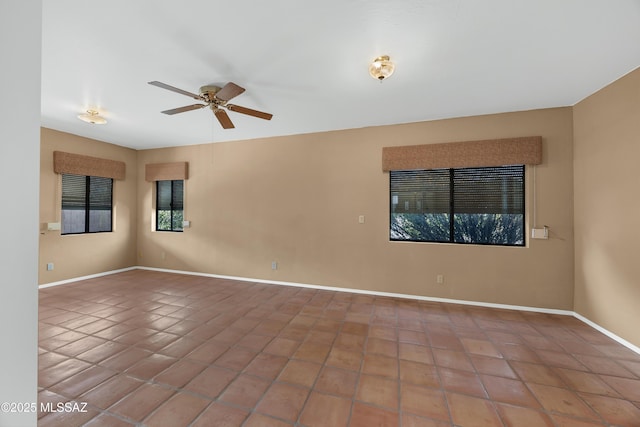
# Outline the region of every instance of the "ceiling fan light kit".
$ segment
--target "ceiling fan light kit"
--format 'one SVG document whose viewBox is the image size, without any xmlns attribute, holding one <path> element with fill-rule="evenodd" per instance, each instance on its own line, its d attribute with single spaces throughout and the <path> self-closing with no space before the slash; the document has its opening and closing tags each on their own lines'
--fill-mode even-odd
<svg viewBox="0 0 640 427">
<path fill-rule="evenodd" d="M 105 124 L 108 122 L 107 121 L 104 117 L 100 116 L 98 111 L 92 109 L 88 109 L 85 114 L 78 115 L 77 118 L 87 123 L 94 124 Z"/>
<path fill-rule="evenodd" d="M 230 129 L 235 127 L 228 115 L 226 111 L 227 110 L 267 120 L 272 119 L 272 114 L 232 104 L 228 104 L 228 101 L 243 93 L 246 90 L 232 82 L 227 83 L 223 88 L 213 85 L 205 85 L 200 88 L 199 94 L 192 93 L 157 81 L 150 81 L 148 84 L 188 96 L 203 103 L 190 105 L 169 110 L 162 111 L 163 114 L 172 115 L 206 107 L 210 108 L 221 125 L 225 129 Z"/>
<path fill-rule="evenodd" d="M 395 65 L 390 59 L 388 55 L 376 57 L 369 67 L 369 72 L 372 77 L 377 80 L 381 81 L 391 76 L 395 69 Z"/>
</svg>

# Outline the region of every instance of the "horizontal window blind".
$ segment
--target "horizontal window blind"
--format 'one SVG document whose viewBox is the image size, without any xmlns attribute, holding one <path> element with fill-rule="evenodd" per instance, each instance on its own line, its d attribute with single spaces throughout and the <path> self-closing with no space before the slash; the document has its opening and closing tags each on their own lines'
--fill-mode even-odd
<svg viewBox="0 0 640 427">
<path fill-rule="evenodd" d="M 391 191 L 391 206 L 392 212 L 407 213 L 447 213 L 450 209 L 450 173 L 449 169 L 433 170 L 395 171 L 390 172 L 391 179 L 390 181 Z"/>
<path fill-rule="evenodd" d="M 483 168 L 466 168 L 453 170 L 454 201 L 453 208 L 455 213 L 476 214 L 524 214 L 524 165 Z"/>
<path fill-rule="evenodd" d="M 89 183 L 90 181 L 89 206 L 90 210 L 111 210 L 112 206 L 112 179 L 100 177 L 90 177 Z"/>
<path fill-rule="evenodd" d="M 62 210 L 86 210 L 86 176 L 63 174 L 62 177 Z"/>
<path fill-rule="evenodd" d="M 171 208 L 172 197 L 171 196 L 171 181 L 157 181 L 157 196 L 156 205 L 158 210 L 170 210 Z"/>
<path fill-rule="evenodd" d="M 157 200 L 156 202 L 158 210 L 183 210 L 183 180 L 176 180 L 174 181 L 157 181 Z"/>
<path fill-rule="evenodd" d="M 113 179 L 104 177 L 62 174 L 62 206 L 61 210 L 62 234 L 75 234 L 80 233 L 107 232 L 112 230 Z"/>
<path fill-rule="evenodd" d="M 486 244 L 520 246 L 524 246 L 525 186 L 525 166 L 520 164 L 508 166 L 419 170 L 390 170 L 390 240 Z"/>
<path fill-rule="evenodd" d="M 173 210 L 183 210 L 184 206 L 183 207 L 184 199 L 184 180 L 176 180 L 172 182 L 173 189 L 172 200 L 172 204 Z"/>
</svg>

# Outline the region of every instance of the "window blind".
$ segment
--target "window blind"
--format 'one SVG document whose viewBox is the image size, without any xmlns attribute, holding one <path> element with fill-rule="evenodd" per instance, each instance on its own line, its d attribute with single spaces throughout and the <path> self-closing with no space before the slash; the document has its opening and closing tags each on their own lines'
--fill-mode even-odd
<svg viewBox="0 0 640 427">
<path fill-rule="evenodd" d="M 448 213 L 450 209 L 450 173 L 449 169 L 430 170 L 392 171 L 390 180 L 392 212 L 405 213 Z"/>
<path fill-rule="evenodd" d="M 90 177 L 89 184 L 90 191 L 89 192 L 89 206 L 90 210 L 111 210 L 112 206 L 112 179 L 100 177 Z"/>
<path fill-rule="evenodd" d="M 157 200 L 156 202 L 158 210 L 183 210 L 183 180 L 164 181 L 157 181 Z"/>
<path fill-rule="evenodd" d="M 452 207 L 454 213 L 524 214 L 524 165 L 498 167 L 397 171 L 390 171 L 390 185 L 392 212 L 405 213 L 448 213 Z"/>
<path fill-rule="evenodd" d="M 86 176 L 66 174 L 62 174 L 62 210 L 86 210 Z"/>
<path fill-rule="evenodd" d="M 453 208 L 455 213 L 474 214 L 524 214 L 524 165 L 480 168 L 453 169 L 453 181 L 454 195 Z"/>
<path fill-rule="evenodd" d="M 390 240 L 463 243 L 521 246 L 525 244 L 524 226 L 525 206 L 525 165 L 490 167 L 436 169 L 428 170 L 402 170 L 390 171 Z"/>
<path fill-rule="evenodd" d="M 62 234 L 103 232 L 112 230 L 112 203 L 113 179 L 104 177 L 62 174 L 62 206 L 61 210 Z"/>
</svg>

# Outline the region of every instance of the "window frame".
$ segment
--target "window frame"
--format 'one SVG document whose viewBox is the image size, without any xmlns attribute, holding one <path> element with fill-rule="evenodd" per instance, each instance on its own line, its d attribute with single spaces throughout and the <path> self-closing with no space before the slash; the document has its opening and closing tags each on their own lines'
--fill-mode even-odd
<svg viewBox="0 0 640 427">
<path fill-rule="evenodd" d="M 476 245 L 506 247 L 526 247 L 527 243 L 526 200 L 527 200 L 526 181 L 526 165 L 522 164 L 511 165 L 480 167 L 468 167 L 429 169 L 407 170 L 391 170 L 389 174 L 389 240 L 393 242 L 443 243 L 448 244 Z M 521 215 L 521 232 L 522 240 L 515 243 L 505 243 L 486 241 L 467 241 L 457 240 L 455 224 L 455 216 L 465 214 L 464 212 L 457 211 L 455 207 L 455 197 L 456 193 L 455 184 L 455 172 L 463 170 L 480 170 L 485 169 L 514 168 L 517 167 L 521 170 L 521 181 L 519 191 L 517 194 L 521 195 L 521 199 L 516 202 L 521 207 L 516 215 Z M 447 216 L 449 234 L 447 240 L 414 239 L 393 237 L 393 233 L 394 215 L 399 212 L 394 212 L 394 198 L 399 196 L 394 196 L 393 181 L 393 174 L 407 172 L 417 173 L 429 171 L 447 171 L 449 180 L 449 191 L 448 210 L 441 213 Z M 481 215 L 493 214 L 490 212 L 476 214 Z M 398 200 L 396 206 L 400 205 Z"/>
<path fill-rule="evenodd" d="M 155 213 L 155 231 L 162 232 L 183 232 L 184 228 L 183 224 L 184 218 L 184 188 L 185 180 L 179 179 L 177 180 L 156 180 L 155 183 L 156 196 Z M 160 209 L 159 199 L 161 183 L 165 183 L 170 182 L 171 188 L 169 197 L 171 201 L 169 203 L 170 229 L 163 229 L 159 228 L 160 221 L 159 219 L 160 211 L 163 211 L 167 209 Z M 173 201 L 175 188 L 174 186 L 176 182 L 182 182 L 182 209 L 174 210 L 182 212 L 182 217 L 183 219 L 180 224 L 180 228 L 174 228 L 174 223 L 173 219 L 174 211 Z"/>
<path fill-rule="evenodd" d="M 113 201 L 114 179 L 109 177 L 104 177 L 89 175 L 81 175 L 77 174 L 63 173 L 61 176 L 62 197 L 61 195 L 61 229 L 60 231 L 61 235 L 76 235 L 87 234 L 108 233 L 113 232 Z M 84 208 L 84 231 L 65 232 L 64 222 L 62 213 L 65 209 L 64 186 L 64 176 L 85 177 Z M 94 179 L 108 180 L 110 182 L 109 213 L 109 229 L 93 231 L 91 229 L 91 212 L 97 209 L 92 209 L 91 190 L 92 186 L 90 182 Z"/>
</svg>

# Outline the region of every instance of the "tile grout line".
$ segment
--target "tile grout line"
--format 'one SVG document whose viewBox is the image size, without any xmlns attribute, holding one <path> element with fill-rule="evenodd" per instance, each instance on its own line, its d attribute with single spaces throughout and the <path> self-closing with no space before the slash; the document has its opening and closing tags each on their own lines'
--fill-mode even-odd
<svg viewBox="0 0 640 427">
<path fill-rule="evenodd" d="M 244 282 L 248 282 L 313 289 L 317 289 L 340 292 L 391 297 L 421 301 L 440 302 L 461 305 L 533 312 L 564 315 L 574 317 L 588 324 L 636 353 L 640 355 L 640 347 L 636 346 L 578 313 L 572 310 L 552 309 L 545 308 L 481 302 L 477 301 L 461 300 L 415 295 L 373 291 L 351 288 L 333 287 L 329 286 L 280 281 L 205 273 L 180 270 L 175 270 L 142 266 L 134 266 L 70 279 L 39 285 L 39 289 L 43 289 L 102 277 L 110 275 L 138 270 L 143 270 L 212 278 Z"/>
<path fill-rule="evenodd" d="M 264 349 L 278 337 L 284 337 L 284 333 L 287 327 L 294 325 L 303 325 L 303 323 L 294 323 L 294 320 L 300 316 L 308 317 L 313 319 L 313 324 L 305 324 L 305 336 L 301 340 L 295 339 L 298 343 L 298 347 L 311 339 L 314 332 L 318 333 L 327 332 L 325 329 L 318 328 L 320 319 L 323 318 L 334 321 L 339 318 L 340 327 L 336 330 L 331 332 L 333 335 L 331 343 L 325 343 L 329 349 L 320 364 L 320 369 L 308 391 L 308 393 L 302 405 L 295 421 L 295 425 L 302 425 L 302 415 L 307 404 L 315 388 L 319 381 L 323 371 L 328 367 L 327 362 L 333 348 L 339 335 L 344 329 L 347 322 L 351 323 L 360 324 L 364 317 L 358 317 L 362 315 L 354 306 L 357 297 L 353 296 L 348 298 L 338 297 L 334 295 L 330 297 L 323 293 L 315 293 L 310 298 L 303 298 L 304 302 L 300 302 L 296 314 L 286 313 L 287 318 L 279 318 L 278 321 L 285 321 L 287 322 L 276 331 L 272 332 L 270 331 L 265 335 L 253 332 L 261 323 L 254 324 L 250 329 L 246 329 L 247 324 L 238 324 L 238 338 L 228 348 L 221 340 L 220 344 L 226 347 L 225 351 L 217 356 L 215 360 L 208 364 L 200 361 L 193 362 L 203 366 L 210 366 L 227 351 L 232 348 L 245 348 L 250 349 L 253 354 L 252 358 L 246 363 L 242 369 L 232 369 L 221 367 L 228 371 L 233 372 L 234 376 L 217 395 L 215 398 L 198 394 L 195 396 L 204 398 L 210 402 L 193 418 L 192 423 L 196 423 L 202 417 L 204 413 L 216 403 L 231 407 L 236 406 L 221 400 L 221 397 L 234 381 L 241 375 L 248 375 L 255 376 L 246 371 L 252 362 L 256 360 L 258 356 L 264 352 Z M 53 368 L 67 360 L 74 360 L 89 364 L 88 367 L 73 374 L 69 375 L 50 385 L 42 388 L 39 392 L 48 390 L 63 382 L 82 374 L 93 367 L 99 367 L 115 374 L 97 384 L 92 385 L 89 389 L 82 391 L 81 394 L 85 394 L 95 389 L 116 376 L 130 376 L 126 371 L 144 360 L 151 354 L 159 354 L 164 349 L 173 345 L 177 340 L 173 340 L 168 342 L 157 349 L 151 350 L 147 347 L 137 347 L 136 343 L 126 344 L 115 340 L 119 337 L 125 335 L 130 332 L 125 332 L 119 335 L 108 338 L 104 338 L 96 334 L 118 325 L 127 325 L 131 331 L 145 327 L 132 317 L 115 324 L 101 329 L 92 330 L 89 327 L 90 332 L 80 332 L 79 329 L 86 328 L 92 324 L 102 321 L 116 314 L 112 314 L 106 317 L 96 316 L 96 320 L 84 323 L 80 322 L 72 329 L 68 329 L 67 326 L 75 326 L 71 323 L 64 327 L 48 323 L 43 319 L 45 325 L 43 331 L 50 327 L 60 328 L 63 331 L 46 338 L 47 340 L 66 333 L 67 332 L 74 332 L 83 335 L 82 337 L 65 343 L 51 350 L 41 347 L 43 351 L 39 356 L 46 354 L 58 355 L 64 359 L 46 367 L 45 370 Z M 547 415 L 558 414 L 545 409 L 540 402 L 538 397 L 531 389 L 528 382 L 523 379 L 522 374 L 515 369 L 512 360 L 505 357 L 500 339 L 500 334 L 513 334 L 520 339 L 519 345 L 527 349 L 534 354 L 538 354 L 539 351 L 545 351 L 549 353 L 556 353 L 565 355 L 583 366 L 584 370 L 580 370 L 575 372 L 583 372 L 599 376 L 603 375 L 606 376 L 612 375 L 607 373 L 599 374 L 590 367 L 583 363 L 576 355 L 583 354 L 575 350 L 580 350 L 579 346 L 571 346 L 567 347 L 562 345 L 557 349 L 549 348 L 545 349 L 541 348 L 526 340 L 523 341 L 523 337 L 528 336 L 527 332 L 519 328 L 511 330 L 508 328 L 501 328 L 499 324 L 513 321 L 513 319 L 506 318 L 500 314 L 489 317 L 484 317 L 484 311 L 477 311 L 472 309 L 468 312 L 459 308 L 452 309 L 451 307 L 447 306 L 442 308 L 446 311 L 447 320 L 447 324 L 450 330 L 455 331 L 464 335 L 456 335 L 460 339 L 465 336 L 468 337 L 471 329 L 460 321 L 454 321 L 454 317 L 459 315 L 470 316 L 478 328 L 487 330 L 486 334 L 483 333 L 482 339 L 494 346 L 501 355 L 500 360 L 504 360 L 509 368 L 526 388 L 540 406 L 539 411 Z M 403 335 L 406 339 L 415 339 L 409 332 L 416 331 L 421 333 L 424 337 L 426 341 L 417 345 L 428 347 L 434 362 L 435 371 L 440 385 L 439 388 L 444 395 L 444 402 L 447 406 L 447 412 L 451 421 L 453 420 L 451 411 L 442 380 L 439 365 L 435 365 L 435 355 L 433 351 L 431 336 L 432 329 L 427 328 L 427 325 L 434 325 L 436 331 L 439 326 L 438 317 L 440 314 L 439 310 L 434 311 L 434 321 L 428 320 L 432 318 L 424 315 L 429 314 L 430 306 L 416 306 L 409 304 L 403 307 L 403 311 L 401 311 L 397 301 L 388 301 L 393 303 L 393 328 L 395 335 L 395 342 L 394 346 L 397 355 L 396 360 L 396 372 L 398 384 L 397 390 L 398 422 L 402 425 L 402 383 L 401 379 L 402 371 L 401 367 L 400 350 L 401 341 L 400 330 L 408 332 Z M 166 292 L 162 298 L 162 292 L 146 292 L 146 287 L 142 289 L 143 292 L 136 294 L 135 300 L 143 300 L 144 297 L 150 295 L 159 295 L 154 301 L 159 301 L 164 300 L 163 305 L 168 306 L 176 303 L 176 307 L 181 307 L 171 313 L 176 313 L 180 312 L 181 317 L 174 317 L 169 313 L 153 313 L 157 310 L 161 309 L 162 305 L 152 308 L 155 304 L 153 302 L 149 303 L 145 306 L 145 311 L 140 312 L 149 315 L 155 314 L 159 316 L 153 321 L 161 321 L 160 324 L 165 325 L 158 329 L 153 329 L 154 333 L 149 336 L 149 338 L 160 334 L 172 333 L 168 331 L 176 325 L 186 321 L 188 315 L 196 315 L 197 313 L 207 311 L 206 305 L 200 304 L 191 304 L 189 295 L 201 294 L 209 284 L 203 283 L 195 288 L 194 292 L 189 291 L 188 293 L 180 294 L 168 286 L 164 288 Z M 151 378 L 143 378 L 131 377 L 141 381 L 140 385 L 127 393 L 118 400 L 110 405 L 109 408 L 113 407 L 119 402 L 125 399 L 146 384 L 161 385 L 164 387 L 168 387 L 173 390 L 173 394 L 158 404 L 153 411 L 146 415 L 144 419 L 150 417 L 157 411 L 181 389 L 156 382 L 156 378 L 163 374 L 177 363 L 183 360 L 191 360 L 187 357 L 194 352 L 204 344 L 211 341 L 215 336 L 228 329 L 230 325 L 245 317 L 249 313 L 249 320 L 254 318 L 250 313 L 257 309 L 260 306 L 251 304 L 251 308 L 242 311 L 242 316 L 235 316 L 236 320 L 229 319 L 229 323 L 227 323 L 227 315 L 231 315 L 232 310 L 224 310 L 206 322 L 202 322 L 202 326 L 215 318 L 220 317 L 226 326 L 207 338 L 190 338 L 198 342 L 196 346 L 189 349 L 184 355 L 181 351 L 177 353 L 172 352 L 166 354 L 180 354 L 180 357 L 172 356 L 173 362 L 162 370 L 156 373 Z M 93 291 L 90 289 L 99 289 L 96 287 L 91 287 L 85 292 L 78 292 L 78 289 L 74 289 L 72 295 L 76 297 L 69 301 L 67 306 L 52 297 L 51 298 L 52 305 L 48 312 L 53 314 L 48 317 L 53 318 L 64 315 L 64 313 L 78 313 L 67 308 L 75 301 L 78 301 L 78 306 L 80 311 L 84 311 L 87 313 L 79 313 L 83 316 L 92 316 L 90 308 L 93 304 L 98 307 L 103 306 L 97 311 L 109 309 L 105 306 L 122 308 L 122 306 L 107 304 L 106 301 L 117 301 L 115 294 L 120 293 L 120 290 L 127 288 L 123 285 L 119 284 L 115 291 L 96 295 L 93 299 L 89 297 Z M 599 344 L 595 337 L 590 340 L 590 335 L 586 334 L 587 329 L 573 329 L 572 323 L 563 321 L 552 326 L 559 331 L 548 336 L 550 327 L 548 322 L 553 321 L 552 316 L 548 320 L 544 317 L 540 317 L 541 323 L 531 323 L 537 333 L 542 337 L 547 337 L 551 343 L 557 343 L 565 332 L 571 334 L 576 344 L 585 345 L 589 345 L 595 350 L 599 349 L 605 351 L 604 344 Z M 81 355 L 92 349 L 84 349 L 76 354 L 72 348 L 65 350 L 69 355 L 59 353 L 56 351 L 88 337 L 93 337 L 106 341 L 102 344 L 113 343 L 122 345 L 126 347 L 103 359 L 95 361 L 80 358 Z M 375 319 L 374 307 L 387 308 L 391 307 L 386 300 L 386 295 L 372 298 L 370 301 L 364 302 L 370 306 L 366 333 L 363 336 L 363 341 L 357 380 L 355 385 L 355 389 L 352 395 L 348 422 L 350 422 L 353 415 L 356 401 L 358 387 L 360 383 L 364 361 L 364 357 L 370 352 L 366 350 L 374 336 L 371 332 Z M 148 353 L 146 356 L 122 371 L 101 365 L 104 361 L 122 354 L 130 348 L 137 348 Z M 279 308 L 292 299 L 296 295 L 300 292 L 294 293 L 276 291 L 269 296 L 267 307 L 277 314 Z M 565 379 L 555 371 L 563 365 L 552 364 L 549 362 L 544 362 L 541 358 L 539 363 L 544 363 L 544 365 L 553 370 L 556 375 L 565 386 L 560 388 L 571 391 L 587 407 L 591 410 L 605 423 L 603 416 L 578 394 L 581 390 L 574 390 L 567 384 Z M 243 295 L 247 295 L 251 292 L 257 292 L 264 296 L 265 289 L 258 286 L 252 286 L 248 288 L 243 287 L 239 289 L 239 294 L 235 296 L 226 295 L 222 300 L 231 298 L 230 302 L 240 301 Z M 467 347 L 462 343 L 463 355 L 468 359 L 474 374 L 479 379 L 485 393 L 488 397 L 489 394 L 484 383 L 480 377 L 480 373 L 471 355 L 476 353 L 470 353 Z M 243 343 L 244 339 L 251 335 L 261 337 L 267 337 L 270 339 L 257 350 L 253 345 L 249 346 L 250 342 Z M 620 362 L 626 360 L 636 360 L 622 354 L 622 356 L 608 358 L 612 360 L 614 364 L 622 369 L 626 368 Z M 497 409 L 497 401 L 490 399 L 482 399 L 490 401 L 493 408 L 500 420 L 504 423 L 503 417 Z M 96 407 L 99 413 L 96 417 L 104 414 L 119 417 L 117 413 L 108 411 L 108 408 L 104 410 Z M 307 313 L 304 312 L 305 307 L 313 308 L 322 307 L 322 315 L 315 311 Z M 376 355 L 387 355 L 383 348 L 376 346 L 376 349 L 372 349 Z M 193 331 L 196 328 L 192 328 L 175 335 L 183 338 L 188 337 L 188 333 Z M 629 372 L 635 379 L 631 379 L 613 374 L 614 377 L 637 381 L 638 377 L 635 372 Z M 621 394 L 626 402 L 638 407 L 637 403 L 629 398 Z M 384 316 L 380 316 L 379 323 L 380 327 L 386 327 L 387 324 L 384 320 Z M 482 375 L 496 376 L 502 378 L 508 378 L 498 374 L 490 372 Z M 258 404 L 257 402 L 246 417 L 245 424 Z M 470 392 L 460 392 L 461 394 L 473 397 L 478 397 Z M 342 397 L 334 392 L 327 392 L 329 396 Z M 170 324 L 166 324 L 165 319 L 171 319 L 177 321 Z M 292 360 L 295 351 L 286 357 L 288 361 Z M 269 316 L 264 318 L 276 321 L 276 317 Z M 489 323 L 485 324 L 484 319 L 494 322 L 494 326 Z M 479 319 L 484 322 L 480 325 L 473 319 Z M 321 304 L 312 304 L 316 296 L 318 297 L 316 301 Z M 64 397 L 68 394 L 52 392 Z M 529 407 L 521 404 L 516 405 L 512 405 L 527 408 Z M 123 308 L 124 311 L 131 310 L 131 305 L 127 308 Z M 132 319 L 129 325 L 125 323 L 128 319 Z M 272 384 L 277 381 L 277 376 L 272 380 Z M 414 307 L 420 307 L 419 311 L 414 311 Z M 418 325 L 420 326 L 420 330 L 413 329 Z M 387 338 L 377 337 L 381 339 L 387 342 Z M 575 418 L 571 415 L 563 414 L 573 419 Z M 530 323 L 533 319 L 529 318 L 526 323 Z M 616 348 L 611 348 L 610 352 L 613 353 Z M 257 311 L 254 316 L 261 316 Z M 72 322 L 73 318 L 65 321 L 66 322 Z M 326 393 L 323 391 L 315 390 L 320 393 Z M 150 283 L 148 279 L 143 284 Z M 191 314 L 188 308 L 193 308 Z M 493 312 L 487 311 L 487 316 Z M 199 375 L 197 373 L 191 380 Z M 319 297 L 326 297 L 324 300 Z M 419 323 L 414 324 L 413 320 Z M 456 390 L 451 393 L 458 393 Z M 589 353 L 584 353 L 586 357 Z M 262 399 L 266 392 L 262 394 Z M 586 420 L 588 418 L 578 418 Z M 572 368 L 567 367 L 567 369 L 576 369 Z M 347 304 L 345 307 L 341 304 Z M 258 375 L 257 378 L 263 378 Z M 593 396 L 599 396 L 597 393 Z M 212 328 L 215 328 L 212 323 Z M 605 355 L 603 352 L 603 359 Z M 108 311 L 104 313 L 106 315 Z"/>
</svg>

